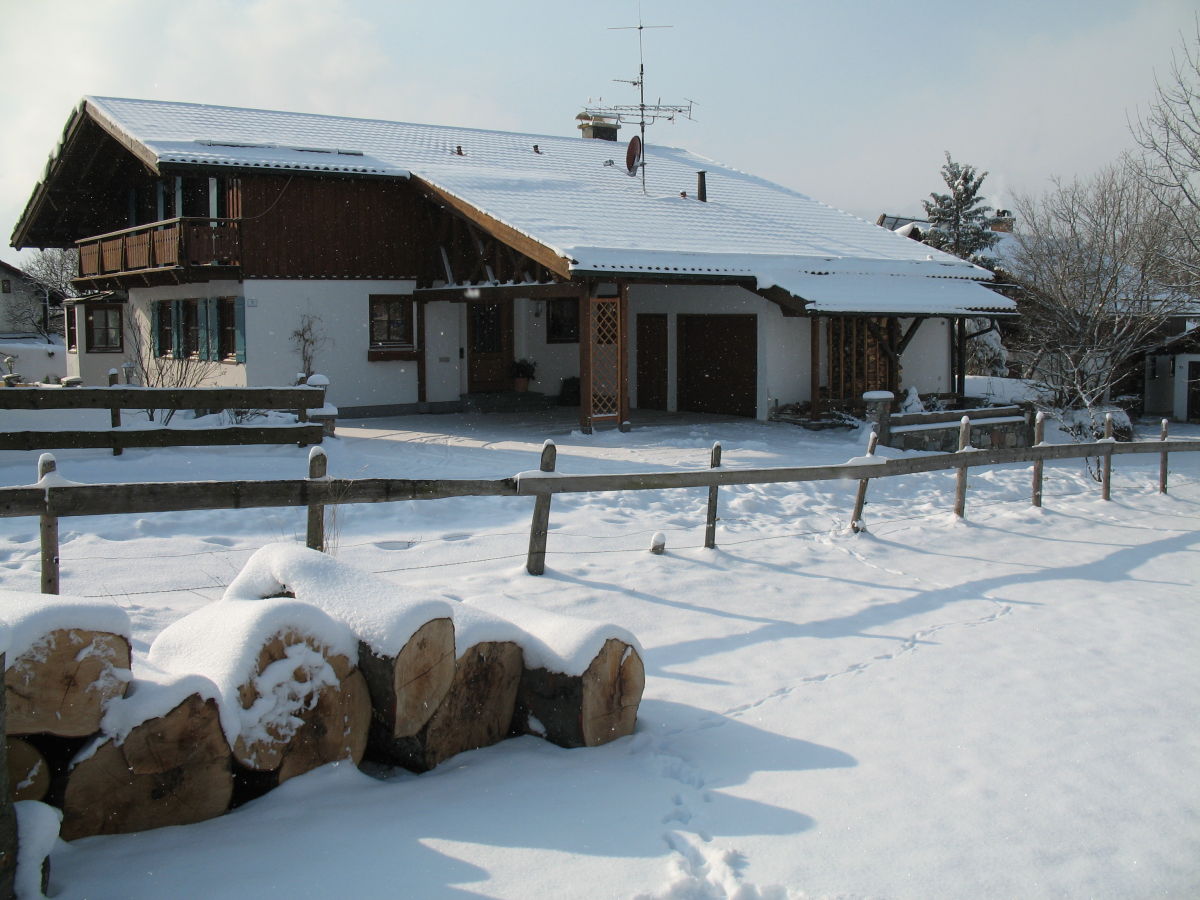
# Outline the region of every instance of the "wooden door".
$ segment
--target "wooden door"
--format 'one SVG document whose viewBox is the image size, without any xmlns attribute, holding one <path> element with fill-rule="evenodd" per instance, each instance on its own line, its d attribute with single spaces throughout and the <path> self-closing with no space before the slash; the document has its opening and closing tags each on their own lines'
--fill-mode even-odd
<svg viewBox="0 0 1200 900">
<path fill-rule="evenodd" d="M 471 393 L 508 391 L 512 389 L 511 365 L 513 361 L 513 307 L 511 303 L 469 303 L 468 308 L 468 389 Z"/>
<path fill-rule="evenodd" d="M 757 318 L 752 315 L 682 315 L 677 318 L 678 346 L 678 410 L 752 417 L 757 414 Z"/>
<path fill-rule="evenodd" d="M 666 314 L 638 314 L 637 319 L 637 405 L 639 409 L 666 410 L 668 389 L 668 330 Z"/>
</svg>

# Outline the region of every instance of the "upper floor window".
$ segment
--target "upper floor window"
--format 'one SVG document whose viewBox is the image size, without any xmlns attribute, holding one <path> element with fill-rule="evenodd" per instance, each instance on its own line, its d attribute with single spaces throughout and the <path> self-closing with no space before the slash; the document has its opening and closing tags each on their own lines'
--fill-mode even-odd
<svg viewBox="0 0 1200 900">
<path fill-rule="evenodd" d="M 12 289 L 11 280 L 7 279 L 2 279 L 4 280 L 0 280 L 0 293 L 11 293 Z"/>
</svg>

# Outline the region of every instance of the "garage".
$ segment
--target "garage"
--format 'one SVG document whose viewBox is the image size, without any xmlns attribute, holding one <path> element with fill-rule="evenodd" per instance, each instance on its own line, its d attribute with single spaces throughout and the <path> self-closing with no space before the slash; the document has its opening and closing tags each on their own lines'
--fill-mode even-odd
<svg viewBox="0 0 1200 900">
<path fill-rule="evenodd" d="M 686 411 L 755 417 L 757 413 L 757 317 L 753 315 L 679 315 L 677 319 L 678 359 L 677 405 L 679 410 Z"/>
</svg>

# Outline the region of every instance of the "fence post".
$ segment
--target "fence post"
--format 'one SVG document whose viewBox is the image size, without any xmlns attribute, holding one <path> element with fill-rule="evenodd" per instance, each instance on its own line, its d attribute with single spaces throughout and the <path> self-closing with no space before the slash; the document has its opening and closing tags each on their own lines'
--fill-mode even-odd
<svg viewBox="0 0 1200 900">
<path fill-rule="evenodd" d="M 878 442 L 888 447 L 890 436 L 890 425 L 891 405 L 895 395 L 889 391 L 868 391 L 862 395 L 868 418 L 875 426 L 874 430 L 878 437 Z"/>
<path fill-rule="evenodd" d="M 325 504 L 311 503 L 307 507 L 306 547 L 323 552 L 325 548 Z M 324 479 L 327 474 L 327 456 L 321 447 L 315 446 L 310 449 L 309 457 L 308 480 L 315 481 Z"/>
<path fill-rule="evenodd" d="M 965 509 L 968 467 L 964 464 L 957 469 L 955 505 L 954 513 L 956 517 L 962 519 L 965 515 Z M 960 421 L 958 452 L 963 452 L 970 444 L 970 418 L 964 414 Z"/>
<path fill-rule="evenodd" d="M 1102 461 L 1102 500 L 1111 501 L 1112 449 L 1111 444 L 1106 448 Z M 1113 437 L 1113 422 L 1111 413 L 1105 413 L 1104 441 L 1111 441 Z"/>
<path fill-rule="evenodd" d="M 1042 508 L 1043 496 L 1043 482 L 1044 460 L 1040 457 L 1034 460 L 1033 469 L 1032 506 Z M 1045 418 L 1045 411 L 1038 411 L 1035 418 L 1033 447 L 1040 447 L 1044 442 Z"/>
<path fill-rule="evenodd" d="M 110 406 L 110 423 L 112 428 L 115 429 L 121 426 L 121 409 L 117 406 Z M 109 386 L 112 387 L 118 385 L 118 373 L 116 369 L 109 369 L 107 381 Z M 114 446 L 112 450 L 114 456 L 122 455 L 123 449 L 118 446 Z"/>
<path fill-rule="evenodd" d="M 1168 468 L 1168 453 L 1164 450 L 1160 455 L 1159 477 L 1158 490 L 1159 494 L 1167 494 Z M 1160 436 L 1161 441 L 1166 442 L 1168 438 L 1168 420 L 1164 417 L 1161 421 Z"/>
<path fill-rule="evenodd" d="M 60 588 L 59 524 L 56 516 L 47 513 L 40 516 L 41 576 L 41 593 L 58 595 Z M 37 468 L 39 482 L 50 473 L 56 472 L 57 466 L 55 457 L 48 453 L 42 453 L 39 458 Z"/>
<path fill-rule="evenodd" d="M 532 575 L 540 575 L 544 574 L 551 501 L 551 493 L 536 494 L 532 520 L 527 558 L 527 572 Z M 539 467 L 541 472 L 554 472 L 556 464 L 556 447 L 552 440 L 546 440 L 543 446 Z"/>
<path fill-rule="evenodd" d="M 718 500 L 718 486 L 714 484 L 709 487 L 708 496 L 706 528 L 704 544 L 705 548 L 712 549 L 716 548 L 715 539 L 715 533 L 717 520 Z M 720 468 L 721 464 L 722 450 L 720 442 L 714 442 L 711 452 L 710 463 L 710 468 Z"/>
<path fill-rule="evenodd" d="M 866 529 L 861 522 L 868 486 L 869 478 L 859 479 L 854 507 L 851 518 L 850 526 L 853 532 L 857 533 Z M 873 458 L 878 442 L 878 434 L 875 430 L 869 436 L 866 455 Z"/>
</svg>

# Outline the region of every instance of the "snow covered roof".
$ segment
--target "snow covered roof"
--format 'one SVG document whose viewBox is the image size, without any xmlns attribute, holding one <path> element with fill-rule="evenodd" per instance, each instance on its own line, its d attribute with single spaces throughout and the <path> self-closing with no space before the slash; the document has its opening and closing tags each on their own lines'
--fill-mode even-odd
<svg viewBox="0 0 1200 900">
<path fill-rule="evenodd" d="M 991 277 L 986 270 L 892 233 L 790 189 L 677 148 L 647 145 L 646 193 L 639 178 L 626 174 L 624 145 L 608 141 L 193 104 L 89 96 L 85 101 L 89 113 L 113 134 L 162 166 L 213 166 L 417 178 L 544 245 L 565 259 L 572 274 L 646 273 L 760 278 L 783 258 L 795 273 L 858 273 L 866 267 L 875 273 L 971 280 Z M 694 198 L 698 171 L 707 171 L 707 203 Z M 889 281 L 867 282 L 892 288 Z"/>
</svg>

